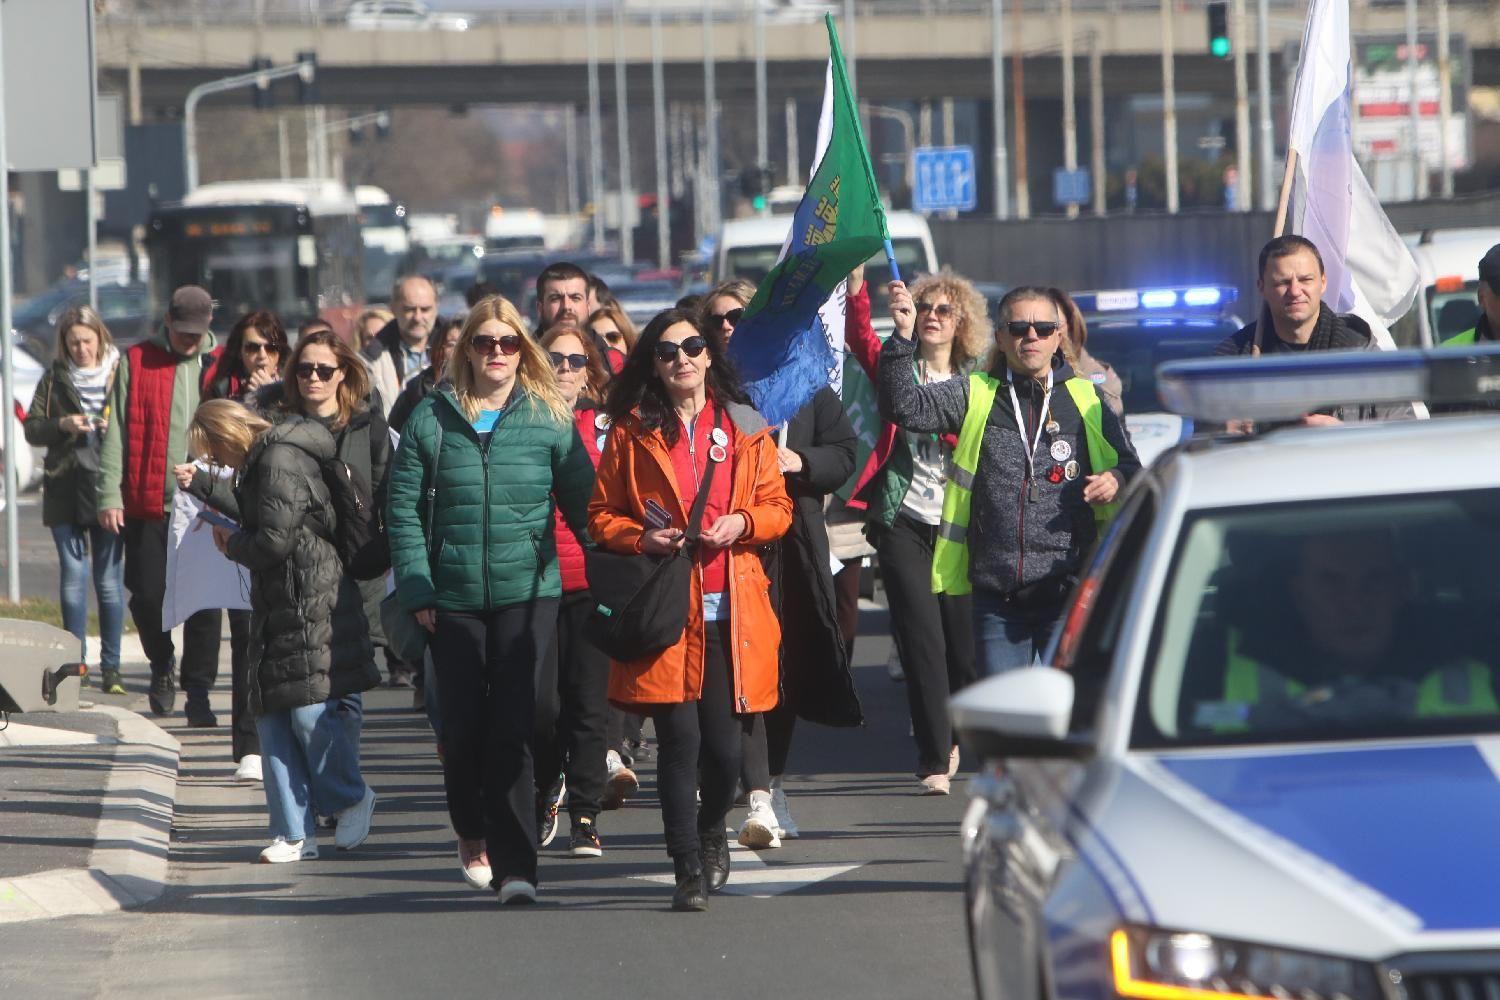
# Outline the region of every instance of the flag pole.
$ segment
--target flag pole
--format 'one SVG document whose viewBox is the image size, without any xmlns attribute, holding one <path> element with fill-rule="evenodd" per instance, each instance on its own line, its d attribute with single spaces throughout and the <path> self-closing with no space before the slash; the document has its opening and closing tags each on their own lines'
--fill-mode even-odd
<svg viewBox="0 0 1500 1000">
<path fill-rule="evenodd" d="M 884 239 L 884 248 L 889 268 L 893 282 L 900 282 L 903 280 L 896 260 L 892 242 L 888 236 Z"/>
<path fill-rule="evenodd" d="M 1297 153 L 1295 149 L 1289 148 L 1276 216 L 1273 238 L 1282 235 L 1289 207 L 1289 200 L 1294 178 L 1297 159 Z"/>
</svg>

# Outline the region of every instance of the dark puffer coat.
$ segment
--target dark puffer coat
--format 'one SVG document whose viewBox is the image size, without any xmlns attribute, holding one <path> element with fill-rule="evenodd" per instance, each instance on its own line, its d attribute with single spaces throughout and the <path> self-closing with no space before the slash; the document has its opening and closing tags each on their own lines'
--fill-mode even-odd
<svg viewBox="0 0 1500 1000">
<path fill-rule="evenodd" d="M 360 593 L 354 581 L 345 574 L 334 545 L 331 498 L 321 476 L 320 465 L 335 455 L 334 438 L 316 421 L 290 415 L 269 430 L 252 446 L 232 494 L 221 483 L 205 484 L 206 474 L 199 472 L 193 492 L 244 526 L 227 541 L 226 556 L 251 570 L 252 627 L 249 651 L 252 681 L 248 708 L 255 716 L 292 709 L 373 688 L 380 682 Z"/>
</svg>

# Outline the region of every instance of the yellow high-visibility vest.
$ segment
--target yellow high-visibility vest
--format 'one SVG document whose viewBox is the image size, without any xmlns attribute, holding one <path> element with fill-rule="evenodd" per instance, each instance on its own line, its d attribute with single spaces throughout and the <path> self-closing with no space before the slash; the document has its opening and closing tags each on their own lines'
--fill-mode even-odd
<svg viewBox="0 0 1500 1000">
<path fill-rule="evenodd" d="M 933 592 L 960 595 L 971 593 L 967 533 L 970 520 L 973 487 L 979 459 L 981 440 L 1002 381 L 984 373 L 976 372 L 970 375 L 968 404 L 945 485 L 942 515 L 937 534 L 931 575 Z M 1063 385 L 1082 417 L 1090 466 L 1094 475 L 1115 468 L 1118 463 L 1118 453 L 1105 437 L 1102 426 L 1102 404 L 1094 384 L 1086 379 L 1075 377 L 1065 381 Z M 1117 504 L 1093 506 L 1094 521 L 1100 534 L 1114 515 Z"/>
</svg>

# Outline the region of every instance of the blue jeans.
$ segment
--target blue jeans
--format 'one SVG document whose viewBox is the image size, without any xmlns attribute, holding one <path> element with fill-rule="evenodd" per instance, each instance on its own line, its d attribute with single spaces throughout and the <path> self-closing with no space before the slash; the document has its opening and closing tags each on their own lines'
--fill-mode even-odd
<svg viewBox="0 0 1500 1000">
<path fill-rule="evenodd" d="M 264 786 L 270 817 L 270 833 L 294 842 L 314 834 L 315 811 L 331 817 L 362 800 L 366 786 L 359 769 L 357 745 L 350 740 L 350 726 L 336 698 L 299 708 L 262 715 L 257 721 L 263 764 Z"/>
<path fill-rule="evenodd" d="M 80 660 L 87 661 L 88 580 L 92 561 L 92 574 L 99 611 L 101 638 L 101 670 L 119 671 L 124 609 L 123 592 L 123 538 L 96 525 L 59 525 L 51 528 L 60 563 L 60 600 L 65 629 L 80 640 Z"/>
<path fill-rule="evenodd" d="M 1039 662 L 1054 630 L 1062 610 L 1061 604 L 1039 609 L 1016 607 L 994 591 L 975 589 L 972 598 L 977 665 L 981 677 L 990 677 Z"/>
</svg>

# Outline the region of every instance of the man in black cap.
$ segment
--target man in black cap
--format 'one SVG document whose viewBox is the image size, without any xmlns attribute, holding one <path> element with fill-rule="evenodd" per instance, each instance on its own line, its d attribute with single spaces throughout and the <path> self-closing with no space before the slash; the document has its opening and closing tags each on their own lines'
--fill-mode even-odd
<svg viewBox="0 0 1500 1000">
<path fill-rule="evenodd" d="M 1489 249 L 1478 264 L 1479 280 L 1477 290 L 1477 300 L 1482 313 L 1474 328 L 1461 332 L 1443 341 L 1442 347 L 1457 347 L 1500 342 L 1500 243 Z"/>
<path fill-rule="evenodd" d="M 161 329 L 153 338 L 130 347 L 119 366 L 108 404 L 110 418 L 102 447 L 98 494 L 99 522 L 107 530 L 125 535 L 125 578 L 132 617 L 151 667 L 150 705 L 157 715 L 169 714 L 175 705 L 174 669 L 176 654 L 170 631 L 163 629 L 162 610 L 165 594 L 169 519 L 176 487 L 174 466 L 189 461 L 186 431 L 198 405 L 205 373 L 212 370 L 215 354 L 210 325 L 214 303 L 206 289 L 189 284 L 174 291 Z M 208 727 L 218 724 L 208 704 L 208 692 L 217 677 L 222 620 L 220 609 L 198 611 L 185 621 L 181 679 L 187 698 L 185 713 L 190 726 Z"/>
</svg>

